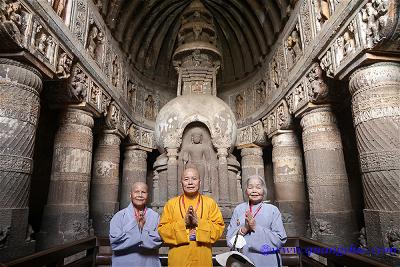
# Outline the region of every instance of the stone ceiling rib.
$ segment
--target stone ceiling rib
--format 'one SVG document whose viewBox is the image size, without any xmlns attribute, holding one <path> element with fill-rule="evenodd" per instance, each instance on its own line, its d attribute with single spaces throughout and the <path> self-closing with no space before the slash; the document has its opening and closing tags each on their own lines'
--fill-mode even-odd
<svg viewBox="0 0 400 267">
<path fill-rule="evenodd" d="M 172 66 L 172 52 L 175 48 L 179 28 L 176 24 L 180 25 L 180 17 L 185 7 L 190 4 L 192 0 L 154 0 L 150 1 L 134 0 L 110 0 L 102 2 L 101 9 L 106 22 L 117 41 L 121 43 L 122 50 L 128 54 L 135 68 L 151 79 L 155 79 L 164 82 L 175 78 L 175 72 Z M 276 33 L 280 31 L 284 22 L 287 18 L 287 10 L 291 0 L 201 0 L 209 11 L 213 15 L 218 37 L 218 43 L 224 50 L 223 66 L 220 73 L 221 82 L 231 82 L 243 78 L 257 70 L 257 66 L 263 61 L 276 39 Z"/>
</svg>

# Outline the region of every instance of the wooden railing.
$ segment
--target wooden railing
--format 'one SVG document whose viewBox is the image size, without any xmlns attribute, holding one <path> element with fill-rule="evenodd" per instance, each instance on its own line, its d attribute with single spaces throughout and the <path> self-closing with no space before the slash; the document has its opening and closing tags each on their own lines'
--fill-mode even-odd
<svg viewBox="0 0 400 267">
<path fill-rule="evenodd" d="M 21 258 L 15 260 L 4 264 L 7 267 L 41 267 L 45 266 L 50 267 L 79 267 L 94 266 L 97 252 L 96 237 L 90 237 L 81 240 L 75 241 L 58 246 L 53 248 L 38 252 L 34 254 Z M 64 264 L 64 259 L 71 256 L 83 252 L 87 254 L 81 258 L 69 263 Z"/>
<path fill-rule="evenodd" d="M 111 265 L 111 253 L 98 253 L 100 247 L 105 247 L 109 249 L 110 244 L 108 237 L 91 237 L 81 240 L 72 242 L 30 255 L 4 264 L 0 263 L 0 267 L 40 267 L 44 266 L 53 267 L 81 267 L 103 265 Z M 378 267 L 400 266 L 400 261 L 395 261 L 389 265 L 370 257 L 352 253 L 347 253 L 343 255 L 339 255 L 336 253 L 321 253 L 333 248 L 331 246 L 303 237 L 293 237 L 288 239 L 285 245 L 286 249 L 281 251 L 283 266 L 321 267 L 330 266 L 341 267 Z M 64 259 L 76 254 L 85 252 L 83 257 L 72 262 L 64 264 Z M 213 247 L 220 248 L 226 247 L 226 240 L 218 240 Z M 160 261 L 163 266 L 167 266 L 167 254 L 160 253 Z M 213 262 L 214 266 L 219 266 L 216 262 L 213 256 Z M 312 253 L 306 253 L 311 251 L 312 248 Z"/>
<path fill-rule="evenodd" d="M 299 247 L 303 252 L 301 255 L 301 262 L 303 267 L 323 267 L 327 266 L 342 267 L 346 266 L 357 267 L 381 267 L 400 266 L 400 259 L 398 263 L 393 262 L 391 265 L 386 264 L 381 261 L 376 260 L 371 257 L 358 254 L 354 253 L 347 253 L 343 255 L 336 253 L 321 253 L 321 251 L 328 251 L 334 248 L 328 245 L 308 238 L 301 237 L 298 238 L 299 242 Z M 303 253 L 308 249 L 309 253 L 312 247 L 312 252 L 309 256 L 308 253 Z"/>
</svg>

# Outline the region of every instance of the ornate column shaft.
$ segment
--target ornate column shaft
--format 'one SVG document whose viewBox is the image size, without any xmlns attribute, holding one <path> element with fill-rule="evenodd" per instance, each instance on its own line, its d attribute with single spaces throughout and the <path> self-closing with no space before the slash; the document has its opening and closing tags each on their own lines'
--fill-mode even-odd
<svg viewBox="0 0 400 267">
<path fill-rule="evenodd" d="M 132 186 L 134 182 L 142 182 L 146 183 L 147 169 L 147 152 L 141 149 L 136 145 L 130 145 L 125 147 L 124 157 L 123 164 L 123 169 L 121 189 L 120 204 L 121 209 L 127 207 L 131 201 L 130 198 L 130 191 Z"/>
<path fill-rule="evenodd" d="M 364 213 L 368 247 L 393 247 L 396 240 L 400 235 L 399 223 L 400 219 L 400 94 L 400 64 L 384 62 L 386 63 L 378 63 L 359 69 L 350 76 L 350 91 L 352 95 L 352 102 L 353 118 L 361 167 L 365 206 Z"/>
<path fill-rule="evenodd" d="M 28 224 L 28 207 L 30 183 L 33 166 L 33 157 L 35 137 L 37 127 L 40 108 L 40 92 L 42 88 L 42 79 L 40 74 L 37 70 L 16 61 L 0 58 L 0 172 L 0 261 L 7 261 L 14 258 L 21 257 L 34 252 L 35 243 L 26 236 Z"/>
<path fill-rule="evenodd" d="M 119 209 L 118 195 L 119 177 L 120 149 L 121 138 L 115 131 L 105 130 L 100 134 L 97 147 L 95 151 L 93 163 L 93 174 L 91 182 L 90 199 L 91 219 L 92 217 L 95 235 L 104 236 L 108 236 L 109 232 L 109 224 L 112 217 Z"/>
<path fill-rule="evenodd" d="M 181 177 L 177 177 L 178 175 L 178 163 L 177 159 L 178 153 L 176 148 L 167 148 L 167 155 L 168 159 L 167 168 L 167 182 L 168 186 L 167 189 L 168 195 L 168 199 L 169 199 L 178 195 L 178 189 L 180 178 Z"/>
<path fill-rule="evenodd" d="M 352 209 L 349 188 L 348 180 L 346 172 L 341 139 L 339 131 L 337 126 L 336 119 L 329 106 L 319 106 L 314 109 L 305 113 L 300 121 L 303 128 L 303 141 L 310 206 L 310 218 L 313 238 L 329 244 L 346 246 L 353 242 L 357 234 L 354 213 Z"/>
<path fill-rule="evenodd" d="M 243 148 L 241 151 L 242 161 L 241 159 L 242 175 L 242 186 L 244 191 L 246 186 L 246 181 L 248 177 L 254 175 L 258 175 L 264 178 L 265 180 L 263 157 L 263 153 L 261 148 L 259 147 L 255 147 L 251 148 Z"/>
<path fill-rule="evenodd" d="M 51 179 L 49 189 L 47 205 L 45 207 L 42 222 L 42 229 L 39 235 L 39 244 L 41 249 L 48 248 L 60 244 L 88 236 L 89 232 L 89 191 L 92 163 L 92 153 L 93 139 L 92 128 L 94 124 L 93 115 L 88 112 L 72 108 L 68 108 L 61 114 L 60 121 L 60 126 L 55 137 Z"/>
<path fill-rule="evenodd" d="M 218 160 L 218 173 L 219 179 L 218 183 L 219 191 L 219 201 L 223 202 L 227 202 L 229 199 L 229 190 L 228 169 L 228 164 L 227 159 L 228 153 L 227 148 L 218 148 L 217 154 Z"/>
<path fill-rule="evenodd" d="M 273 174 L 275 189 L 275 198 L 282 215 L 283 222 L 288 236 L 304 236 L 306 228 L 306 206 L 305 189 L 303 171 L 302 152 L 298 142 L 296 134 L 291 130 L 282 130 L 272 137 L 272 142 L 273 148 L 272 152 Z"/>
</svg>

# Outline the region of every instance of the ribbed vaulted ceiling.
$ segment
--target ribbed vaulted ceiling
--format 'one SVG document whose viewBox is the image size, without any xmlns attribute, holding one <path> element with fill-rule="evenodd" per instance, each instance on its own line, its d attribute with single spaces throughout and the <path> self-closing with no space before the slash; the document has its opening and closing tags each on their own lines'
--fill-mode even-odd
<svg viewBox="0 0 400 267">
<path fill-rule="evenodd" d="M 129 56 L 136 68 L 147 77 L 163 82 L 176 78 L 176 74 L 172 64 L 172 56 L 176 46 L 177 35 L 181 24 L 180 19 L 183 10 L 190 4 L 191 0 L 103 0 L 97 2 L 105 21 L 115 37 L 120 43 L 122 48 Z M 223 56 L 222 69 L 219 78 L 221 82 L 229 82 L 243 78 L 255 71 L 268 53 L 274 43 L 279 32 L 283 27 L 287 17 L 287 12 L 290 8 L 290 0 L 201 0 L 213 16 L 218 38 L 218 44 Z"/>
</svg>

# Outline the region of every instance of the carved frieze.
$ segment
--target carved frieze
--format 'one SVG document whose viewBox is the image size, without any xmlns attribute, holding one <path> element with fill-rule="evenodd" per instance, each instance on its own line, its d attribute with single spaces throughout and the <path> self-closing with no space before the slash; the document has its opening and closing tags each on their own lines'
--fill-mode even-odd
<svg viewBox="0 0 400 267">
<path fill-rule="evenodd" d="M 102 64 L 103 56 L 104 56 L 105 42 L 105 37 L 104 32 L 100 27 L 98 23 L 92 18 L 89 21 L 89 29 L 86 41 L 86 49 L 91 57 L 100 65 Z"/>
<path fill-rule="evenodd" d="M 268 137 L 270 138 L 280 130 L 285 130 L 290 129 L 292 121 L 292 115 L 290 114 L 289 107 L 286 101 L 284 100 L 283 100 L 278 103 L 276 107 L 272 110 L 262 119 L 263 125 L 264 130 Z"/>
<path fill-rule="evenodd" d="M 252 145 L 263 146 L 267 144 L 268 143 L 264 131 L 263 123 L 259 120 L 248 126 L 238 129 L 238 132 L 236 145 L 239 146 L 246 146 Z"/>
</svg>

